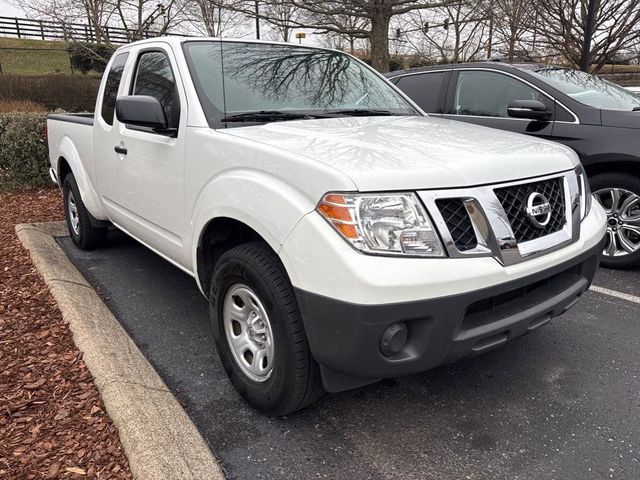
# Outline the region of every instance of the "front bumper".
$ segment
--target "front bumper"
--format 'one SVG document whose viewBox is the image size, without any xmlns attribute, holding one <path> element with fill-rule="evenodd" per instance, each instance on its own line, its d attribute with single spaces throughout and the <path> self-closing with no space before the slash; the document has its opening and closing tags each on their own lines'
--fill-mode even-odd
<svg viewBox="0 0 640 480">
<path fill-rule="evenodd" d="M 466 357 L 482 353 L 538 328 L 568 310 L 590 286 L 598 266 L 603 246 L 602 240 L 580 255 L 546 270 L 498 285 L 458 294 L 424 300 L 387 304 L 357 304 L 327 297 L 295 288 L 311 350 L 322 371 L 324 386 L 329 391 L 341 391 L 374 382 L 382 378 L 419 372 Z M 384 355 L 381 350 L 381 339 L 387 327 L 397 323 L 405 324 L 408 332 L 406 344 L 402 350 L 391 355 Z"/>
<path fill-rule="evenodd" d="M 606 230 L 606 213 L 595 201 L 591 212 L 581 223 L 580 236 L 575 242 L 525 261 L 511 265 L 502 265 L 493 257 L 453 258 L 414 258 L 367 255 L 358 252 L 339 236 L 331 226 L 314 211 L 306 215 L 289 234 L 278 253 L 295 288 L 350 303 L 369 305 L 390 304 L 432 299 L 464 293 L 478 289 L 500 285 L 544 271 L 577 257 L 601 242 Z"/>
</svg>

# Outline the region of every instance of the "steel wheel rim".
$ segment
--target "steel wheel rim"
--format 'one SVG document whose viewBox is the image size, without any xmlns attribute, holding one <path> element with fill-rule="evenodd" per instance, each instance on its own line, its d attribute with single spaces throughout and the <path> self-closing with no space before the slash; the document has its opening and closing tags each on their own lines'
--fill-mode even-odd
<svg viewBox="0 0 640 480">
<path fill-rule="evenodd" d="M 607 215 L 607 237 L 604 249 L 604 255 L 611 258 L 624 256 L 636 253 L 640 250 L 640 196 L 628 190 L 621 188 L 607 188 L 596 191 L 594 195 L 605 210 Z"/>
<path fill-rule="evenodd" d="M 74 195 L 71 190 L 68 195 L 68 213 L 72 229 L 75 234 L 78 235 L 80 234 L 79 226 L 80 222 L 78 214 L 78 211 Z"/>
<path fill-rule="evenodd" d="M 226 339 L 234 360 L 238 366 L 247 377 L 256 382 L 264 382 L 269 378 L 273 370 L 274 360 L 274 347 L 272 330 L 267 313 L 261 301 L 251 288 L 243 284 L 235 284 L 230 287 L 225 295 L 223 306 L 223 321 Z"/>
</svg>

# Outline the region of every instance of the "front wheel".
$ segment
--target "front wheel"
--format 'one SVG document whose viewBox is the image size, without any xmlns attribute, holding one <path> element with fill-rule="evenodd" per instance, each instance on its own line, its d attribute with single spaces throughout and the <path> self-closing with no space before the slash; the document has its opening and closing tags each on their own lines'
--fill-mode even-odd
<svg viewBox="0 0 640 480">
<path fill-rule="evenodd" d="M 590 183 L 595 197 L 607 212 L 607 234 L 602 265 L 609 268 L 626 269 L 640 266 L 640 178 L 617 172 L 599 174 L 592 177 Z"/>
<path fill-rule="evenodd" d="M 255 408 L 272 415 L 284 415 L 305 407 L 316 400 L 323 393 L 318 366 L 311 355 L 294 292 L 284 268 L 276 255 L 266 244 L 256 242 L 235 247 L 221 256 L 213 274 L 210 293 L 210 315 L 218 353 L 224 368 L 235 389 Z"/>
</svg>

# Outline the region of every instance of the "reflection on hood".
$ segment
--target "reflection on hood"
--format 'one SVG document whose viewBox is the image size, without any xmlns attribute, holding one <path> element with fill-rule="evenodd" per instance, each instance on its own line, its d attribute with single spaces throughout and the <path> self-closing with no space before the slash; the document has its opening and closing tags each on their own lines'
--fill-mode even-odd
<svg viewBox="0 0 640 480">
<path fill-rule="evenodd" d="M 578 163 L 576 154 L 566 147 L 544 140 L 513 133 L 450 120 L 422 117 L 351 117 L 345 118 L 281 122 L 225 130 L 224 133 L 281 149 L 288 153 L 309 158 L 337 169 L 348 175 L 361 190 L 440 188 L 503 182 L 525 177 L 549 174 L 574 168 Z"/>
</svg>

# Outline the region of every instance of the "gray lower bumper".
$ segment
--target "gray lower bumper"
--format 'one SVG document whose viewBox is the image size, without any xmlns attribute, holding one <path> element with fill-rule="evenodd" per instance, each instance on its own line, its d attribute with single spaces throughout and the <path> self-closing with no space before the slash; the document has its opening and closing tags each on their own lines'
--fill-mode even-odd
<svg viewBox="0 0 640 480">
<path fill-rule="evenodd" d="M 297 296 L 311 350 L 322 371 L 325 388 L 329 391 L 339 391 L 374 382 L 382 378 L 414 373 L 490 350 L 539 327 L 568 310 L 589 287 L 599 263 L 602 247 L 601 243 L 588 251 L 551 269 L 507 283 L 458 295 L 414 302 L 377 305 L 357 305 L 297 290 Z M 407 331 L 406 345 L 392 356 L 381 352 L 381 339 L 387 329 L 394 324 L 401 324 Z"/>
</svg>

